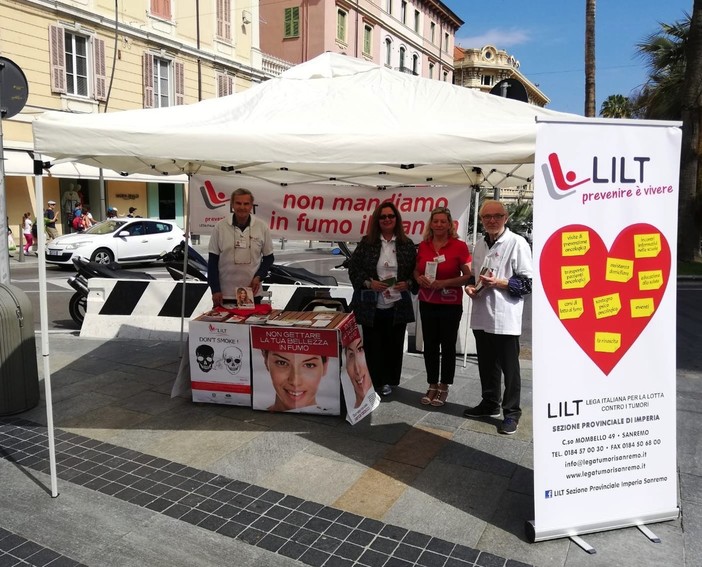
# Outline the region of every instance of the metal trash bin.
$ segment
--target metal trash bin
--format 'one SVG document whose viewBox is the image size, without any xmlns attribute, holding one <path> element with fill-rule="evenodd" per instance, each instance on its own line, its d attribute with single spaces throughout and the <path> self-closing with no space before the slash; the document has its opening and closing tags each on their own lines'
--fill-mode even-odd
<svg viewBox="0 0 702 567">
<path fill-rule="evenodd" d="M 36 344 L 34 333 L 34 322 L 32 305 L 26 293 L 15 286 L 0 284 L 0 416 L 16 414 L 29 410 L 39 404 L 39 386 Z"/>
</svg>

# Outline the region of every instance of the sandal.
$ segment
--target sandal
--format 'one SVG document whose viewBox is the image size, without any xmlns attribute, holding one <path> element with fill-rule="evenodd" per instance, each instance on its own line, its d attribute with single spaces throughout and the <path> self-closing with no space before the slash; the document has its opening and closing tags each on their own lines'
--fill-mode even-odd
<svg viewBox="0 0 702 567">
<path fill-rule="evenodd" d="M 431 384 L 428 389 L 425 395 L 420 399 L 420 403 L 424 405 L 430 405 L 436 397 L 438 392 L 437 384 Z"/>
<path fill-rule="evenodd" d="M 444 384 L 440 384 L 439 387 L 438 393 L 430 402 L 432 406 L 439 407 L 445 405 L 448 395 L 448 385 Z"/>
</svg>

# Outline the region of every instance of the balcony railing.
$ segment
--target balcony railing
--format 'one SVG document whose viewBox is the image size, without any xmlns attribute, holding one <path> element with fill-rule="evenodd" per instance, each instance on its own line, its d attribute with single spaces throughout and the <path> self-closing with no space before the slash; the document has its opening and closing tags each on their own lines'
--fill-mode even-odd
<svg viewBox="0 0 702 567">
<path fill-rule="evenodd" d="M 294 66 L 294 64 L 265 53 L 262 53 L 262 71 L 270 77 L 275 77 L 280 75 L 281 73 Z"/>
</svg>

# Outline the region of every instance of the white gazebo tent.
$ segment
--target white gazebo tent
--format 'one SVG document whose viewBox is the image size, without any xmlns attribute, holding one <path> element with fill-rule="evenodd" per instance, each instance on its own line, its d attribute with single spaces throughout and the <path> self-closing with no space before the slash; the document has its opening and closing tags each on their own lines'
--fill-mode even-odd
<svg viewBox="0 0 702 567">
<path fill-rule="evenodd" d="M 41 115 L 33 124 L 35 152 L 126 173 L 169 174 L 228 171 L 281 183 L 327 181 L 331 178 L 346 183 L 383 186 L 415 184 L 509 186 L 524 184 L 531 176 L 537 118 L 569 117 L 557 112 L 433 80 L 421 78 L 337 54 L 326 53 L 246 91 L 189 105 L 86 115 L 51 112 Z"/>
<path fill-rule="evenodd" d="M 385 187 L 400 185 L 456 185 L 470 187 L 511 187 L 527 184 L 532 178 L 537 119 L 580 118 L 434 80 L 425 79 L 338 54 L 325 53 L 247 91 L 183 106 L 83 115 L 47 111 L 33 122 L 35 153 L 130 174 L 170 175 L 230 172 L 243 178 L 255 178 L 283 184 L 337 181 L 346 184 Z M 45 293 L 42 293 L 42 344 L 47 395 L 47 414 L 51 409 Z M 41 177 L 37 179 L 37 202 L 43 203 Z M 40 252 L 40 280 L 45 277 L 43 256 Z M 43 235 L 40 231 L 39 246 L 44 249 Z"/>
</svg>

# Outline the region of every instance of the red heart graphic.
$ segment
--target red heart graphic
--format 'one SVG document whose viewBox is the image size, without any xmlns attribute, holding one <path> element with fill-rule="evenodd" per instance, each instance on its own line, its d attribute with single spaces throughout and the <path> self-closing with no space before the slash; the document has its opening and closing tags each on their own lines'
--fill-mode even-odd
<svg viewBox="0 0 702 567">
<path fill-rule="evenodd" d="M 571 225 L 561 228 L 549 237 L 542 251 L 540 259 L 540 274 L 547 298 L 558 318 L 576 342 L 607 376 L 636 340 L 655 314 L 667 285 L 671 266 L 670 248 L 663 234 L 654 226 L 647 224 L 633 224 L 620 231 L 609 252 L 596 230 L 584 225 Z"/>
</svg>

